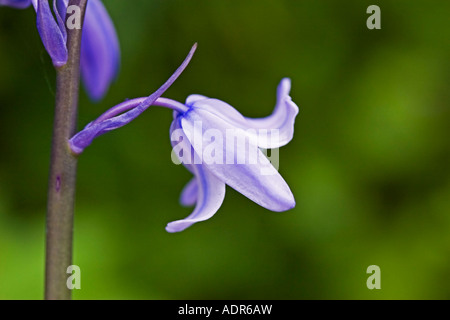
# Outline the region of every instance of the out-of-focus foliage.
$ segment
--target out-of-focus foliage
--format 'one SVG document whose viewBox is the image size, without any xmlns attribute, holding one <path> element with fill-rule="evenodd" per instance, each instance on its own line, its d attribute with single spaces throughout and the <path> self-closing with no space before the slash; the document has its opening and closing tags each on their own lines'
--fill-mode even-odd
<svg viewBox="0 0 450 320">
<path fill-rule="evenodd" d="M 167 234 L 164 229 L 166 223 L 188 215 L 192 209 L 179 206 L 178 194 L 191 175 L 170 161 L 169 129 L 172 113 L 156 107 L 126 127 L 97 139 L 80 158 L 74 236 L 74 263 L 81 267 L 81 289 L 73 292 L 76 299 L 450 299 L 450 137 L 450 27 L 448 17 L 450 1 L 376 1 L 381 9 L 381 30 L 368 30 L 366 25 L 368 1 L 172 0 L 104 0 L 117 27 L 122 49 L 121 74 L 104 101 L 93 105 L 82 91 L 79 114 L 80 128 L 111 106 L 128 98 L 150 95 L 174 71 L 195 41 L 200 45 L 191 65 L 164 96 L 182 101 L 193 92 L 225 100 L 247 116 L 258 117 L 270 114 L 275 102 L 276 85 L 285 75 L 293 80 L 291 95 L 300 108 L 294 140 L 280 151 L 280 170 L 296 196 L 297 208 L 285 213 L 270 213 L 228 187 L 224 205 L 213 219 L 196 225 L 179 234 Z M 46 190 L 52 128 L 55 81 L 51 62 L 39 40 L 33 11 L 0 8 L 0 299 L 40 299 L 43 295 Z M 374 264 L 381 267 L 381 290 L 366 289 L 367 267 Z"/>
</svg>

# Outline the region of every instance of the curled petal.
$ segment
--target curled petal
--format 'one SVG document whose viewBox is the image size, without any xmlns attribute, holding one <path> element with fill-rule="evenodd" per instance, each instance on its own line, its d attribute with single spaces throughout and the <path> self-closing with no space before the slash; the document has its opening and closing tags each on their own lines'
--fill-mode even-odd
<svg viewBox="0 0 450 320">
<path fill-rule="evenodd" d="M 242 129 L 234 127 L 227 121 L 208 111 L 201 109 L 192 109 L 183 116 L 181 122 L 182 128 L 197 154 L 201 155 L 202 165 L 210 172 L 225 183 L 261 206 L 273 211 L 284 211 L 295 207 L 295 201 L 292 192 L 285 181 L 255 144 L 252 136 Z M 211 141 L 195 141 L 199 138 L 206 139 L 205 131 L 212 128 L 219 131 L 221 136 L 215 137 L 215 143 L 221 139 L 226 139 L 218 144 L 223 157 L 217 161 L 205 161 L 206 149 L 211 147 Z M 230 146 L 230 136 L 227 137 L 227 131 L 239 136 L 240 140 L 244 138 L 245 144 Z"/>
<path fill-rule="evenodd" d="M 218 210 L 222 204 L 225 196 L 225 184 L 212 174 L 205 168 L 200 165 L 195 165 L 194 169 L 196 173 L 196 180 L 198 184 L 198 197 L 197 204 L 194 210 L 187 218 L 168 223 L 166 227 L 166 231 L 171 232 L 180 232 L 197 222 L 204 221 L 211 218 Z"/>
<path fill-rule="evenodd" d="M 212 217 L 218 210 L 222 204 L 225 196 L 225 184 L 214 175 L 209 172 L 203 165 L 192 165 L 191 167 L 193 171 L 198 190 L 197 197 L 196 206 L 193 212 L 189 216 L 184 219 L 168 223 L 166 227 L 166 231 L 171 232 L 180 232 L 197 222 L 204 221 Z M 191 148 L 187 139 L 184 137 L 181 143 L 185 143 L 184 148 Z M 174 120 L 178 122 L 180 120 Z"/>
<path fill-rule="evenodd" d="M 199 189 L 198 191 L 198 186 L 197 179 L 193 177 L 186 185 L 183 189 L 181 193 L 180 199 L 180 203 L 184 206 L 193 206 L 197 201 L 198 195 Z"/>
<path fill-rule="evenodd" d="M 7 6 L 12 7 L 18 9 L 24 9 L 30 6 L 31 2 L 31 0 L 0 0 L 0 6 Z"/>
<path fill-rule="evenodd" d="M 248 126 L 255 129 L 279 129 L 279 140 L 277 145 L 272 145 L 270 140 L 266 141 L 265 145 L 259 145 L 263 148 L 273 148 L 280 147 L 287 144 L 293 137 L 295 119 L 299 111 L 298 106 L 294 103 L 289 95 L 291 84 L 290 78 L 283 78 L 277 89 L 277 102 L 274 111 L 270 116 L 263 118 L 246 118 Z"/>
<path fill-rule="evenodd" d="M 81 50 L 81 74 L 86 89 L 92 100 L 100 100 L 106 93 L 110 85 L 115 79 L 118 73 L 120 62 L 120 51 L 118 38 L 112 21 L 104 6 L 100 0 L 89 0 L 87 5 L 83 30 Z"/>
<path fill-rule="evenodd" d="M 44 46 L 49 54 L 55 67 L 60 67 L 66 64 L 68 56 L 64 34 L 62 33 L 58 24 L 54 19 L 48 2 L 47 0 L 37 0 L 37 28 L 43 42 Z"/>
<path fill-rule="evenodd" d="M 270 116 L 263 118 L 248 118 L 243 116 L 234 108 L 228 104 L 218 99 L 212 99 L 199 95 L 192 95 L 187 98 L 186 104 L 191 107 L 206 110 L 226 120 L 231 124 L 244 130 L 250 129 L 254 129 L 254 138 L 257 142 L 258 146 L 266 149 L 277 148 L 287 144 L 292 139 L 293 135 L 295 118 L 298 113 L 298 108 L 289 95 L 291 84 L 289 78 L 284 78 L 280 83 L 277 90 L 277 102 L 274 111 Z"/>
</svg>

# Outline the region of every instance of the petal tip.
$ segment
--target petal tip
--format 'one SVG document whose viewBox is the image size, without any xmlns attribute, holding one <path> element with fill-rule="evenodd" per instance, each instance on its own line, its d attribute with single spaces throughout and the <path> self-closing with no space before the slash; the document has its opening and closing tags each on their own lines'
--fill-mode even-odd
<svg viewBox="0 0 450 320">
<path fill-rule="evenodd" d="M 287 210 L 291 210 L 291 209 L 295 208 L 296 204 L 296 202 L 294 198 L 292 198 L 292 199 L 287 209 Z"/>
<path fill-rule="evenodd" d="M 56 60 L 52 61 L 53 64 L 55 68 L 60 68 L 64 66 L 65 64 L 66 66 L 67 60 L 59 61 L 54 61 Z"/>
<path fill-rule="evenodd" d="M 288 199 L 284 201 L 279 203 L 279 207 L 275 208 L 276 209 L 271 209 L 271 211 L 278 212 L 282 212 L 287 211 L 293 209 L 296 205 L 296 203 L 293 197 L 291 198 L 293 199 Z"/>
<path fill-rule="evenodd" d="M 83 148 L 80 148 L 76 146 L 70 141 L 69 144 L 69 148 L 71 153 L 75 156 L 79 156 L 84 150 Z"/>
<path fill-rule="evenodd" d="M 290 190 L 289 189 L 289 194 L 287 196 L 284 200 L 284 210 L 281 211 L 284 211 L 290 210 L 292 209 L 296 206 L 296 202 L 294 196 Z"/>
<path fill-rule="evenodd" d="M 167 225 L 165 229 L 168 233 L 174 233 L 178 232 L 178 230 L 174 230 L 171 226 Z"/>
<path fill-rule="evenodd" d="M 289 94 L 289 92 L 291 88 L 291 79 L 287 77 L 284 77 L 280 82 L 279 86 L 281 90 L 287 94 Z"/>
<path fill-rule="evenodd" d="M 190 226 L 191 225 L 181 220 L 177 221 L 176 221 L 168 223 L 165 229 L 167 232 L 172 233 L 180 232 L 184 230 Z"/>
<path fill-rule="evenodd" d="M 296 202 L 294 196 L 288 187 L 287 186 L 288 189 L 281 193 L 278 193 L 277 197 L 272 198 L 270 205 L 264 206 L 265 208 L 275 212 L 282 212 L 287 211 L 292 209 L 296 206 Z"/>
<path fill-rule="evenodd" d="M 289 85 L 290 87 L 291 83 L 291 79 L 289 77 L 286 77 L 282 78 L 281 82 L 285 84 L 285 85 Z"/>
</svg>

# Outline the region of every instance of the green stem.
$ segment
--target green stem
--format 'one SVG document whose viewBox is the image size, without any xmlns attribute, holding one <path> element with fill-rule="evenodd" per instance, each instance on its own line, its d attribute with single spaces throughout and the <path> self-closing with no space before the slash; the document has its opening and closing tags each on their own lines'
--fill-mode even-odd
<svg viewBox="0 0 450 320">
<path fill-rule="evenodd" d="M 68 56 L 67 64 L 57 70 L 55 113 L 49 180 L 46 234 L 46 263 L 45 286 L 45 299 L 58 300 L 71 298 L 71 291 L 66 284 L 68 276 L 67 269 L 72 263 L 73 216 L 77 165 L 77 159 L 71 152 L 67 141 L 75 134 L 77 115 L 80 77 L 79 72 L 81 39 L 82 29 L 67 30 L 68 36 L 67 40 Z M 76 5 L 80 7 L 83 21 L 87 0 L 71 0 L 68 5 Z"/>
</svg>

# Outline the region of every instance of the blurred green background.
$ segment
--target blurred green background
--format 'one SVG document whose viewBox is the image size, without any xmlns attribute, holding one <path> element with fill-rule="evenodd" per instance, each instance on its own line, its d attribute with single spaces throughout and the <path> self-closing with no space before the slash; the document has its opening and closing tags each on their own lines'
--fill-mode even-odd
<svg viewBox="0 0 450 320">
<path fill-rule="evenodd" d="M 122 48 L 122 65 L 119 77 L 102 103 L 92 104 L 82 90 L 79 114 L 80 128 L 110 107 L 128 98 L 148 96 L 174 72 L 195 41 L 200 45 L 189 67 L 164 96 L 182 101 L 193 92 L 221 99 L 236 107 L 244 116 L 261 117 L 270 114 L 274 108 L 276 87 L 282 77 L 292 78 L 291 96 L 300 108 L 293 141 L 280 150 L 280 171 L 295 195 L 297 207 L 289 212 L 275 213 L 265 210 L 228 187 L 224 204 L 215 217 L 174 235 L 164 231 L 165 223 L 188 216 L 192 209 L 178 205 L 179 193 L 191 174 L 171 162 L 169 132 L 172 114 L 161 108 L 151 109 L 130 125 L 97 139 L 80 158 L 74 236 L 74 264 L 81 267 L 81 289 L 73 292 L 74 299 L 450 299 L 450 144 L 449 139 L 450 107 L 450 2 L 446 1 L 202 0 L 105 0 L 105 4 L 115 22 Z M 0 299 L 39 299 L 43 298 L 46 193 L 53 115 L 55 73 L 36 31 L 34 10 L 0 9 Z M 381 6 L 381 30 L 366 29 L 367 9 L 372 3 Z M 381 290 L 368 290 L 366 267 L 374 264 L 381 267 Z"/>
</svg>

